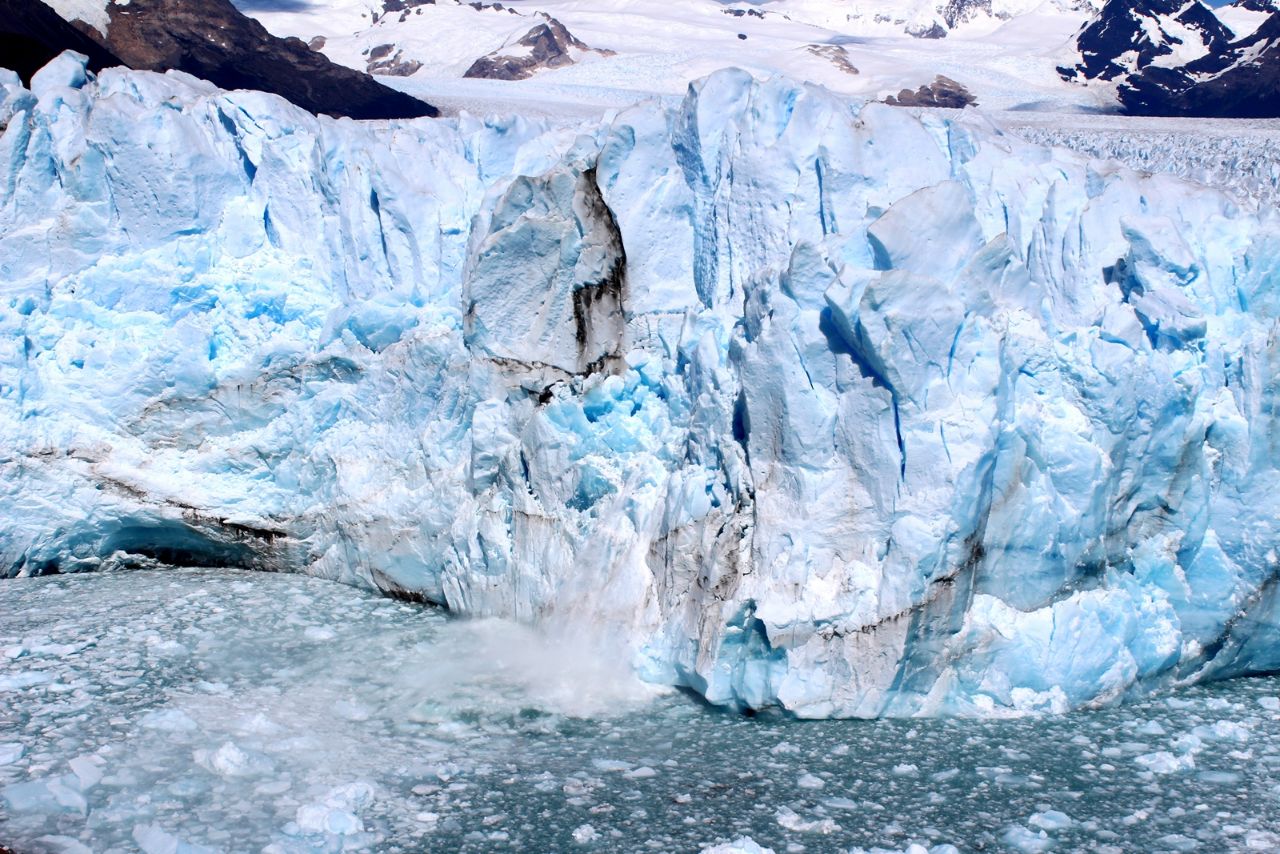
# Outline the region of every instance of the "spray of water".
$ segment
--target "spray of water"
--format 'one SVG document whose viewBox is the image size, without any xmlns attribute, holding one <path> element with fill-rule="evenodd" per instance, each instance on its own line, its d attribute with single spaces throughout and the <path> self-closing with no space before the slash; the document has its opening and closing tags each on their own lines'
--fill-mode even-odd
<svg viewBox="0 0 1280 854">
<path fill-rule="evenodd" d="M 399 669 L 400 692 L 396 702 L 410 704 L 410 718 L 431 718 L 482 711 L 489 714 L 530 710 L 573 717 L 594 718 L 629 712 L 650 702 L 663 691 L 636 678 L 624 649 L 598 633 L 564 627 L 557 629 L 534 628 L 496 619 L 450 621 L 429 644 L 419 646 L 416 655 L 404 656 Z"/>
</svg>

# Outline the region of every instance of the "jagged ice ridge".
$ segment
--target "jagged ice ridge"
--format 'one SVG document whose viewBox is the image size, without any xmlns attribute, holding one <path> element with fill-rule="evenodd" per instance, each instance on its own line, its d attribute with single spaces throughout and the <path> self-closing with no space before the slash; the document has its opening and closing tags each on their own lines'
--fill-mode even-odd
<svg viewBox="0 0 1280 854">
<path fill-rule="evenodd" d="M 1118 161 L 1136 170 L 1171 174 L 1234 194 L 1244 205 L 1256 203 L 1275 206 L 1280 200 L 1280 153 L 1272 142 L 1270 131 L 1228 126 L 1225 133 L 1207 132 L 1204 127 L 1183 126 L 1173 129 L 1156 124 L 1161 120 L 1124 119 L 1125 128 L 1069 127 L 1038 122 L 1033 126 L 1017 127 L 1018 136 L 1040 144 L 1065 147 L 1090 157 Z M 1200 123 L 1198 119 L 1173 121 Z"/>
<path fill-rule="evenodd" d="M 1274 213 L 1245 210 L 1219 192 L 1024 142 L 984 122 L 842 101 L 818 89 L 726 70 L 694 86 L 678 108 L 651 102 L 574 132 L 514 119 L 363 124 L 315 118 L 270 95 L 220 92 L 183 75 L 107 71 L 93 80 L 66 54 L 24 88 L 10 75 L 0 91 L 0 484 L 0 574 L 82 571 L 157 560 L 302 571 L 439 602 L 462 614 L 496 614 L 621 640 L 646 679 L 691 687 L 719 705 L 780 706 L 799 716 L 1008 713 L 1106 702 L 1161 685 L 1277 669 L 1277 294 L 1280 235 Z"/>
</svg>

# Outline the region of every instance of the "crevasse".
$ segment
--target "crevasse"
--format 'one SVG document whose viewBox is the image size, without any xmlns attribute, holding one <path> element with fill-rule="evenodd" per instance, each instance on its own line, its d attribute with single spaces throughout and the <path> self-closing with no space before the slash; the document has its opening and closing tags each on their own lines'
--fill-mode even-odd
<svg viewBox="0 0 1280 854">
<path fill-rule="evenodd" d="M 374 126 L 315 118 L 264 94 L 219 92 L 187 76 L 110 71 L 93 80 L 66 54 L 24 89 L 12 75 L 0 81 L 0 575 L 79 571 L 157 561 L 303 571 L 443 604 L 457 612 L 590 627 L 624 644 L 646 679 L 690 687 L 718 705 L 783 708 L 801 717 L 997 713 L 1078 707 L 1176 683 L 1273 670 L 1280 666 L 1277 605 L 1280 229 L 1273 211 L 1249 212 L 1215 191 L 1026 143 L 983 122 L 845 102 L 819 89 L 727 70 L 694 85 L 679 106 L 645 103 L 599 124 L 566 131 L 524 121 L 459 119 Z"/>
</svg>

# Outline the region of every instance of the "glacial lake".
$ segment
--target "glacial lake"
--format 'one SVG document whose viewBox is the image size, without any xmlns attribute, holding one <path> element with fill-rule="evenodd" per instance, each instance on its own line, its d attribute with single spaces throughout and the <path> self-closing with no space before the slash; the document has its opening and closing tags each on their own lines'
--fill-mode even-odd
<svg viewBox="0 0 1280 854">
<path fill-rule="evenodd" d="M 800 722 L 763 714 L 752 718 L 708 708 L 683 694 L 636 685 L 614 662 L 501 621 L 450 619 L 438 612 L 317 579 L 216 570 L 175 569 L 0 581 L 0 846 L 16 852 L 392 852 L 693 852 L 745 836 L 777 852 L 933 849 L 940 851 L 1274 851 L 1280 848 L 1280 678 L 1257 678 L 1188 689 L 1105 710 L 1005 720 L 912 720 Z"/>
</svg>

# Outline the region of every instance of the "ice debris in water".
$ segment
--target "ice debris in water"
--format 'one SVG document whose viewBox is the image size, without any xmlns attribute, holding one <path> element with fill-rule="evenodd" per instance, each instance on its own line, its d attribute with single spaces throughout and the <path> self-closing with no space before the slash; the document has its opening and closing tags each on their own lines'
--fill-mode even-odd
<svg viewBox="0 0 1280 854">
<path fill-rule="evenodd" d="M 1136 757 L 1134 761 L 1139 765 L 1157 774 L 1166 774 L 1192 767 L 1196 764 L 1194 758 L 1189 752 L 1176 756 L 1168 751 L 1158 751 L 1153 753 L 1146 754 Z"/>
<path fill-rule="evenodd" d="M 828 818 L 807 820 L 803 818 L 794 810 L 785 806 L 777 809 L 776 818 L 779 825 L 786 829 L 803 833 L 813 833 L 828 835 L 840 829 L 838 824 L 832 819 Z"/>
<path fill-rule="evenodd" d="M 214 773 L 227 777 L 243 777 L 263 775 L 272 771 L 272 763 L 267 757 L 247 752 L 229 740 L 215 749 L 199 749 L 193 752 L 194 761 L 199 765 Z"/>
<path fill-rule="evenodd" d="M 1060 811 L 1049 809 L 1035 814 L 1029 819 L 1028 824 L 1048 831 L 1060 830 L 1071 827 L 1072 821 L 1068 815 Z"/>
<path fill-rule="evenodd" d="M 189 843 L 178 836 L 165 830 L 162 826 L 151 824 L 142 824 L 135 827 L 132 834 L 133 840 L 142 854 L 218 854 L 216 849 Z"/>
<path fill-rule="evenodd" d="M 176 563 L 297 570 L 444 604 L 458 612 L 576 629 L 653 682 L 686 686 L 719 705 L 785 708 L 802 717 L 1053 712 L 1133 696 L 1149 688 L 1280 668 L 1274 573 L 1280 528 L 1272 369 L 1280 232 L 1274 215 L 1190 184 L 1031 144 L 971 116 L 928 115 L 842 100 L 820 88 L 726 70 L 694 84 L 680 104 L 653 101 L 571 130 L 515 119 L 363 124 L 314 118 L 267 94 L 215 92 L 185 77 L 109 70 L 92 80 L 65 55 L 26 89 L 8 78 L 0 88 L 0 256 L 5 259 L 0 312 L 0 574 L 23 575 Z M 29 690 L 48 677 L 35 669 L 0 679 L 0 692 Z M 190 640 L 164 638 L 146 657 L 190 658 Z"/>
<path fill-rule="evenodd" d="M 538 643 L 530 628 L 500 621 L 466 622 L 313 578 L 222 570 L 170 570 L 22 579 L 0 585 L 0 647 L 59 649 L 58 655 L 0 657 L 0 676 L 39 670 L 51 678 L 9 695 L 0 712 L 11 762 L 0 766 L 0 800 L 7 845 L 19 851 L 139 850 L 184 851 L 444 850 L 475 854 L 505 847 L 545 850 L 700 850 L 748 838 L 762 849 L 927 852 L 993 849 L 1012 841 L 1025 850 L 1140 850 L 1198 845 L 1203 850 L 1267 850 L 1280 809 L 1280 719 L 1260 701 L 1277 695 L 1277 678 L 1239 680 L 1073 715 L 968 721 L 948 719 L 799 722 L 780 716 L 745 717 L 712 713 L 681 695 L 636 694 L 592 681 L 608 669 L 585 661 L 586 651 L 559 663 L 582 688 L 615 699 L 612 706 L 545 690 L 520 666 L 532 653 L 508 659 L 501 651 Z M 168 639 L 191 650 L 185 657 L 151 655 Z M 334 638 L 318 641 L 307 626 L 330 626 Z"/>
<path fill-rule="evenodd" d="M 296 830 L 303 834 L 326 834 L 349 835 L 364 831 L 364 824 L 358 813 L 373 800 L 374 792 L 373 786 L 365 782 L 357 782 L 332 789 L 319 800 L 298 807 L 296 814 Z"/>
</svg>

